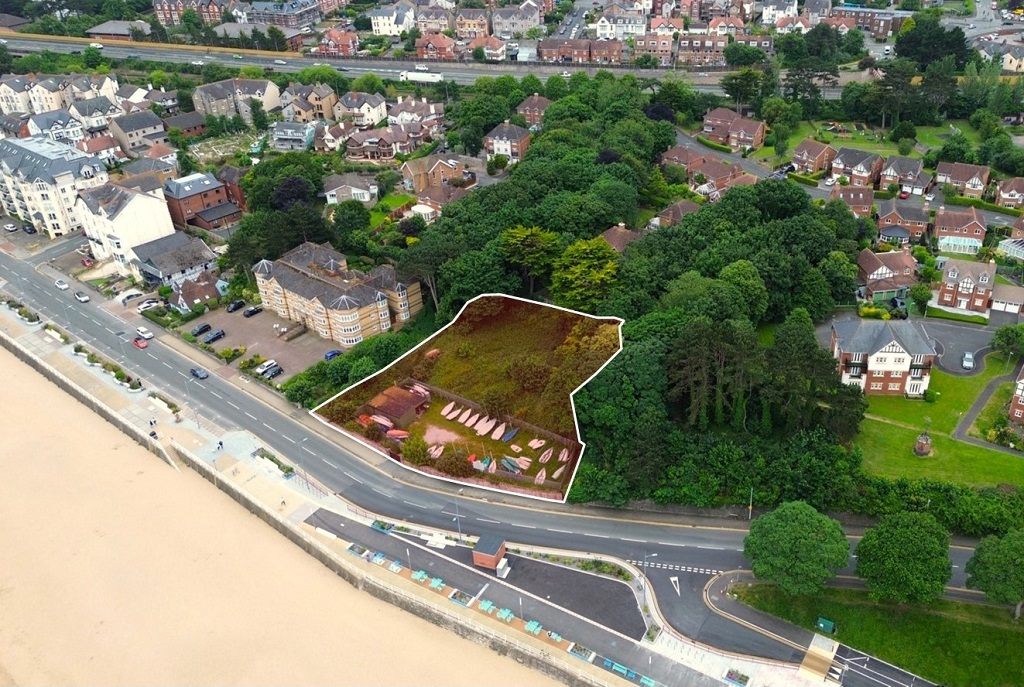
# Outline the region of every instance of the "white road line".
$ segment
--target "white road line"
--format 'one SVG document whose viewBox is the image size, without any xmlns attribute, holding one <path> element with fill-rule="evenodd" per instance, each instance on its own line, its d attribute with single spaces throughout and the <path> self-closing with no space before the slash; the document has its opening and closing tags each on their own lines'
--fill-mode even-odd
<svg viewBox="0 0 1024 687">
<path fill-rule="evenodd" d="M 358 483 L 362 484 L 363 482 L 359 479 L 350 473 L 346 471 L 343 471 L 345 475 L 346 475 L 353 480 Z"/>
<path fill-rule="evenodd" d="M 316 456 L 315 452 L 303 446 L 302 449 L 303 450 L 310 454 Z M 324 459 L 322 460 L 324 460 L 330 464 L 329 462 Z M 336 466 L 332 466 L 336 468 L 338 467 Z"/>
<path fill-rule="evenodd" d="M 332 467 L 336 469 L 339 467 L 326 459 L 321 458 L 321 460 Z"/>
<path fill-rule="evenodd" d="M 5 265 L 0 264 L 0 267 L 4 267 L 2 268 L 8 271 L 11 271 L 9 267 Z"/>
<path fill-rule="evenodd" d="M 247 412 L 244 414 L 246 415 L 252 419 L 255 420 L 259 419 L 257 418 L 253 415 Z"/>
<path fill-rule="evenodd" d="M 584 533 L 583 532 L 584 536 L 599 538 L 608 539 L 611 538 L 607 535 L 596 534 L 590 533 Z"/>
<path fill-rule="evenodd" d="M 266 423 L 262 423 L 264 427 L 265 427 L 270 430 L 275 432 L 277 431 L 272 427 Z"/>
<path fill-rule="evenodd" d="M 478 518 L 474 518 L 479 521 L 484 522 L 495 524 L 501 524 L 500 521 L 493 520 L 482 518 L 476 517 Z"/>
<path fill-rule="evenodd" d="M 171 365 L 165 362 L 162 363 L 162 364 L 169 369 L 173 369 Z"/>
<path fill-rule="evenodd" d="M 621 537 L 623 538 L 619 538 L 623 541 L 626 541 L 640 543 L 647 543 L 647 541 L 645 540 L 627 538 Z"/>
<path fill-rule="evenodd" d="M 570 531 L 552 528 L 548 528 L 548 531 L 552 532 L 568 534 L 574 534 Z"/>
<path fill-rule="evenodd" d="M 88 318 L 88 319 L 98 326 L 102 324 L 97 320 L 91 317 Z"/>
<path fill-rule="evenodd" d="M 532 529 L 536 529 L 536 527 L 534 526 L 527 525 L 516 523 L 509 523 L 513 526 L 523 528 Z"/>
<path fill-rule="evenodd" d="M 106 330 L 107 331 L 112 334 L 116 334 L 116 332 L 108 327 L 104 327 Z"/>
<path fill-rule="evenodd" d="M 223 399 L 223 397 L 219 394 L 214 391 L 211 390 L 210 393 L 214 396 L 220 399 Z"/>
<path fill-rule="evenodd" d="M 285 439 L 294 444 L 295 443 L 297 443 L 295 441 L 286 435 L 282 435 L 284 434 L 280 435 Z"/>
<path fill-rule="evenodd" d="M 423 505 L 403 500 L 403 503 L 405 503 L 411 506 L 417 507 L 418 508 L 425 509 L 428 507 Z"/>
<path fill-rule="evenodd" d="M 659 545 L 670 546 L 680 547 L 684 547 L 687 545 L 683 544 L 666 542 L 658 542 Z"/>
<path fill-rule="evenodd" d="M 157 360 L 156 356 L 155 356 L 151 353 L 147 352 L 147 355 L 151 358 L 155 360 Z"/>
<path fill-rule="evenodd" d="M 377 493 L 387 498 L 391 498 L 391 495 L 388 494 L 374 487 L 373 486 L 372 490 Z"/>
<path fill-rule="evenodd" d="M 233 403 L 229 401 L 226 403 L 236 409 L 240 409 L 240 407 Z"/>
<path fill-rule="evenodd" d="M 724 550 L 724 548 L 722 547 L 706 546 L 697 545 L 696 548 L 710 550 Z"/>
</svg>

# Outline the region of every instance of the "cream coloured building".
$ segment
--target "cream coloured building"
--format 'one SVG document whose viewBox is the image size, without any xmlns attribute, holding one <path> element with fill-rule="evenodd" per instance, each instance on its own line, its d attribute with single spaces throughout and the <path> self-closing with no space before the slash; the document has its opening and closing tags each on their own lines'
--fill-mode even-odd
<svg viewBox="0 0 1024 687">
<path fill-rule="evenodd" d="M 347 258 L 328 245 L 305 242 L 275 261 L 262 260 L 252 268 L 264 307 L 277 313 L 280 317 L 303 324 L 323 338 L 334 340 L 347 347 L 353 346 L 365 339 L 403 326 L 423 308 L 419 282 L 405 284 L 398 281 L 394 268 L 387 265 L 379 266 L 367 273 L 347 269 Z"/>
<path fill-rule="evenodd" d="M 76 201 L 79 192 L 108 183 L 108 176 L 105 164 L 96 156 L 82 151 L 69 144 L 39 136 L 22 139 L 0 139 L 0 199 L 7 214 L 16 216 L 35 225 L 40 231 L 44 231 L 52 238 L 80 230 L 84 227 Z"/>
</svg>

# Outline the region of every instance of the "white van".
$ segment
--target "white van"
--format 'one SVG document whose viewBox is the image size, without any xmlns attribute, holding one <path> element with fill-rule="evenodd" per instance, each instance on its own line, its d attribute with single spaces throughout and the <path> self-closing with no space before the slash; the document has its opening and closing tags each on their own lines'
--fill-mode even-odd
<svg viewBox="0 0 1024 687">
<path fill-rule="evenodd" d="M 417 71 L 425 72 L 429 71 L 429 67 L 427 65 L 423 64 L 416 64 L 413 68 Z"/>
</svg>

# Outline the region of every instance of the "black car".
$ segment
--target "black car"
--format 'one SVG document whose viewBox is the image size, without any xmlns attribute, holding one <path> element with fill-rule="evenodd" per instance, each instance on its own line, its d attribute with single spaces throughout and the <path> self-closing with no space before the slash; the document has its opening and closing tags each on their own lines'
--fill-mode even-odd
<svg viewBox="0 0 1024 687">
<path fill-rule="evenodd" d="M 889 303 L 892 308 L 906 308 L 906 301 L 902 298 L 894 297 L 890 299 Z"/>
<path fill-rule="evenodd" d="M 195 337 L 210 331 L 212 326 L 206 323 L 205 323 L 201 323 L 194 327 L 191 331 L 191 335 Z"/>
<path fill-rule="evenodd" d="M 243 311 L 243 317 L 249 318 L 258 314 L 263 311 L 262 306 L 251 306 Z"/>
<path fill-rule="evenodd" d="M 246 306 L 244 300 L 235 300 L 228 305 L 226 309 L 227 313 L 232 313 Z"/>
<path fill-rule="evenodd" d="M 23 227 L 23 231 L 27 234 L 33 235 L 37 233 L 37 229 L 33 225 L 29 224 L 25 224 Z"/>
<path fill-rule="evenodd" d="M 205 337 L 203 341 L 207 344 L 211 344 L 226 336 L 226 332 L 222 329 L 218 329 L 211 332 Z"/>
<path fill-rule="evenodd" d="M 276 365 L 265 372 L 264 375 L 268 380 L 273 379 L 278 376 L 284 372 L 283 368 L 279 365 Z"/>
<path fill-rule="evenodd" d="M 202 368 L 190 368 L 190 374 L 194 377 L 201 380 L 209 378 L 209 373 Z"/>
</svg>

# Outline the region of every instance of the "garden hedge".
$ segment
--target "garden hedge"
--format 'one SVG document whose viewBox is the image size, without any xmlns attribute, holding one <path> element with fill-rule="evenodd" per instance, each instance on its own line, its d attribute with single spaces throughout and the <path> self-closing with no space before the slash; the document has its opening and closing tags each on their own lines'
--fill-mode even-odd
<svg viewBox="0 0 1024 687">
<path fill-rule="evenodd" d="M 729 153 L 733 152 L 731 148 L 727 146 L 713 142 L 701 136 L 695 136 L 696 140 L 703 145 L 712 149 L 722 152 Z"/>
<path fill-rule="evenodd" d="M 794 181 L 798 183 L 814 187 L 818 187 L 818 181 L 810 177 L 795 173 L 796 172 L 791 172 L 787 177 Z"/>
<path fill-rule="evenodd" d="M 1016 217 L 1020 217 L 1024 213 L 1021 209 L 1007 208 L 978 199 L 969 198 L 958 196 L 946 196 L 943 202 L 947 205 L 962 206 L 967 206 L 999 213 Z"/>
</svg>

